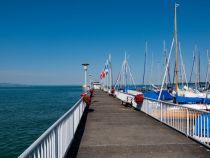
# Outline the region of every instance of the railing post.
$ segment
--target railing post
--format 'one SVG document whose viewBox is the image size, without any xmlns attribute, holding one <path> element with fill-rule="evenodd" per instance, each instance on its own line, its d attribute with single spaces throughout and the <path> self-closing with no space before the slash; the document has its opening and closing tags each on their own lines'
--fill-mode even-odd
<svg viewBox="0 0 210 158">
<path fill-rule="evenodd" d="M 161 111 L 161 117 L 160 115 L 161 118 L 160 119 L 162 123 L 162 102 L 160 102 L 160 111 L 161 109 L 160 113 Z"/>
<path fill-rule="evenodd" d="M 80 110 L 81 112 L 80 108 L 81 108 L 80 104 L 81 106 L 80 102 L 78 107 L 79 109 L 79 121 L 81 117 Z"/>
<path fill-rule="evenodd" d="M 57 126 L 55 129 L 55 158 L 58 158 L 58 131 L 59 127 Z"/>
<path fill-rule="evenodd" d="M 186 135 L 189 136 L 189 110 L 187 109 L 186 108 L 187 112 L 187 130 Z"/>
<path fill-rule="evenodd" d="M 73 110 L 73 136 L 75 133 L 75 119 L 74 121 L 75 118 L 74 114 L 75 116 L 75 110 Z"/>
</svg>

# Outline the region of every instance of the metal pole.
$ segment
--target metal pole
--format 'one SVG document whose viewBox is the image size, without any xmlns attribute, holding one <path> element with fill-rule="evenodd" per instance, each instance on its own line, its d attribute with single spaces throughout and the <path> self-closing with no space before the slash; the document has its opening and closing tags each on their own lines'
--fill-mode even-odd
<svg viewBox="0 0 210 158">
<path fill-rule="evenodd" d="M 145 41 L 145 52 L 144 61 L 144 65 L 143 78 L 143 83 L 142 83 L 144 87 L 145 82 L 144 84 L 145 80 L 144 82 L 145 79 L 146 67 L 146 62 L 147 58 L 146 60 L 147 56 L 147 41 Z"/>
<path fill-rule="evenodd" d="M 187 108 L 187 130 L 186 135 L 189 136 L 189 129 L 190 131 L 189 126 L 189 110 Z"/>
<path fill-rule="evenodd" d="M 85 84 L 84 88 L 85 86 L 85 90 L 86 92 L 87 84 L 87 70 L 85 70 Z"/>
<path fill-rule="evenodd" d="M 82 64 L 85 72 L 85 77 L 84 90 L 86 93 L 87 89 L 87 73 L 88 65 L 90 64 L 84 63 L 86 64 Z"/>
<path fill-rule="evenodd" d="M 161 114 L 160 119 L 162 123 L 163 121 L 163 116 L 162 118 L 163 113 L 163 109 L 162 105 L 163 107 L 162 103 L 163 102 L 160 103 L 161 109 Z"/>
<path fill-rule="evenodd" d="M 175 43 L 176 57 L 176 72 L 175 70 L 176 76 L 176 92 L 178 92 L 178 44 L 177 29 L 177 22 L 176 9 L 178 5 L 175 3 L 174 10 L 174 33 Z"/>
<path fill-rule="evenodd" d="M 110 75 L 110 91 L 111 93 L 113 79 L 112 78 L 112 68 L 111 57 L 111 53 L 109 56 L 109 63 L 110 73 L 109 71 Z"/>
</svg>

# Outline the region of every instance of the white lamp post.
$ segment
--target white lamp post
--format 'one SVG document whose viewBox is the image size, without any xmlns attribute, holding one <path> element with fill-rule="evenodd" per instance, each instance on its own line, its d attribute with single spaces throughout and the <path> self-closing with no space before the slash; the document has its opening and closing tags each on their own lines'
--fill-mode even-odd
<svg viewBox="0 0 210 158">
<path fill-rule="evenodd" d="M 82 63 L 85 73 L 85 82 L 83 86 L 85 90 L 86 93 L 87 87 L 87 69 L 89 64 L 85 63 L 83 65 Z"/>
</svg>

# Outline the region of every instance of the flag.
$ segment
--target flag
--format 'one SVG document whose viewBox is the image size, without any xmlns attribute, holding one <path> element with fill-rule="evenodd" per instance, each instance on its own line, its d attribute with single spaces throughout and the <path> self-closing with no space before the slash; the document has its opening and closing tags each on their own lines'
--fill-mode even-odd
<svg viewBox="0 0 210 158">
<path fill-rule="evenodd" d="M 105 70 L 105 75 L 108 75 L 109 70 L 108 66 L 109 68 L 108 64 L 109 66 L 108 59 L 107 62 L 106 61 L 104 72 Z"/>
<path fill-rule="evenodd" d="M 101 79 L 105 78 L 108 74 L 109 72 L 109 61 L 107 60 L 104 67 L 103 71 L 100 73 L 100 77 Z"/>
<path fill-rule="evenodd" d="M 175 6 L 178 7 L 179 7 L 179 4 L 175 3 Z"/>
<path fill-rule="evenodd" d="M 102 71 L 100 75 L 101 80 L 102 79 L 105 78 L 105 71 Z"/>
</svg>

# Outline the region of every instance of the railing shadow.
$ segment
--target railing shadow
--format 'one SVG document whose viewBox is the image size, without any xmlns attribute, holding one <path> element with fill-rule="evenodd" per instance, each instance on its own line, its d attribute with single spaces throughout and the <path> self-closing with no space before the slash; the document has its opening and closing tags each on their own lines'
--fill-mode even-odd
<svg viewBox="0 0 210 158">
<path fill-rule="evenodd" d="M 82 138 L 85 128 L 87 117 L 89 112 L 93 112 L 94 110 L 87 107 L 86 108 L 84 112 L 80 122 L 77 129 L 72 143 L 65 157 L 68 158 L 76 158 L 77 156 L 80 145 Z"/>
</svg>

